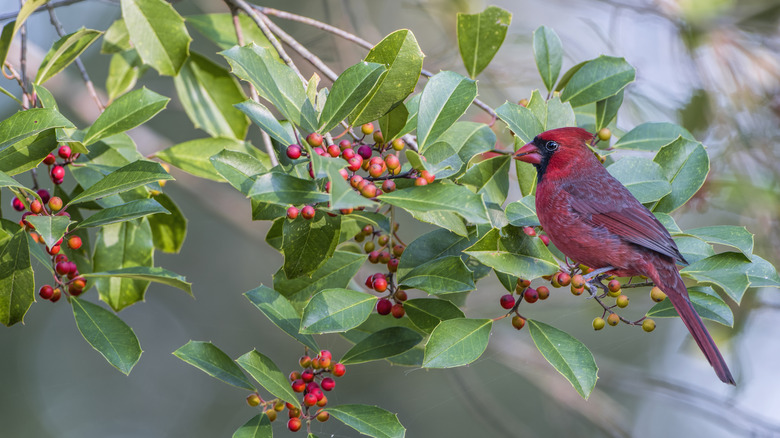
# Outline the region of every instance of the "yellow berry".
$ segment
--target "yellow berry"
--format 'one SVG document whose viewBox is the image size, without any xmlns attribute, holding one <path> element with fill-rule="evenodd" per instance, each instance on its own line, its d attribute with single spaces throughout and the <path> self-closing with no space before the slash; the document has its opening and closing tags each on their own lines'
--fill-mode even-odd
<svg viewBox="0 0 780 438">
<path fill-rule="evenodd" d="M 660 302 L 664 300 L 666 298 L 666 294 L 659 288 L 657 286 L 652 288 L 651 293 L 650 295 L 652 300 L 656 302 Z"/>
<path fill-rule="evenodd" d="M 611 326 L 617 326 L 620 321 L 620 320 L 619 316 L 615 313 L 611 313 L 608 317 L 607 319 L 607 323 Z"/>
<path fill-rule="evenodd" d="M 594 319 L 592 323 L 594 330 L 600 330 L 604 328 L 605 326 L 605 321 L 602 317 L 598 317 Z"/>
<path fill-rule="evenodd" d="M 581 288 L 585 287 L 585 281 L 582 275 L 579 274 L 575 275 L 571 278 L 571 283 L 572 287 Z"/>
<path fill-rule="evenodd" d="M 619 308 L 624 308 L 628 306 L 629 302 L 629 298 L 625 295 L 621 295 L 617 298 L 616 303 Z"/>
<path fill-rule="evenodd" d="M 602 128 L 598 133 L 598 138 L 602 141 L 608 141 L 611 137 L 611 131 L 607 128 Z"/>
<path fill-rule="evenodd" d="M 642 329 L 646 332 L 651 332 L 655 329 L 656 325 L 653 319 L 645 319 L 642 323 Z"/>
</svg>

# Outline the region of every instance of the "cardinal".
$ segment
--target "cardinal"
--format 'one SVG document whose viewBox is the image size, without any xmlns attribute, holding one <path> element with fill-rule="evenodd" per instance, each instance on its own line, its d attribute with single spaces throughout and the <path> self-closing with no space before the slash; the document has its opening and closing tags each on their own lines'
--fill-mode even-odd
<svg viewBox="0 0 780 438">
<path fill-rule="evenodd" d="M 552 242 L 567 257 L 605 274 L 623 277 L 645 276 L 666 293 L 672 304 L 721 381 L 734 385 L 734 380 L 717 346 L 693 306 L 676 264 L 687 264 L 667 230 L 648 209 L 639 202 L 618 180 L 611 176 L 587 146 L 595 136 L 584 129 L 569 127 L 550 130 L 540 134 L 513 155 L 515 159 L 532 164 L 536 167 L 538 181 L 535 204 L 539 221 Z"/>
</svg>

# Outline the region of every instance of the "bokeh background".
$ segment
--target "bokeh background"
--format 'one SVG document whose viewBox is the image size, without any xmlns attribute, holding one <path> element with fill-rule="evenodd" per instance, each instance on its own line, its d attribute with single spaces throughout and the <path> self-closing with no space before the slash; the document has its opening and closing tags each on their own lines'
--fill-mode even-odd
<svg viewBox="0 0 780 438">
<path fill-rule="evenodd" d="M 374 43 L 397 28 L 411 28 L 426 55 L 425 66 L 429 71 L 450 70 L 465 74 L 457 49 L 455 26 L 456 12 L 474 13 L 493 3 L 514 13 L 506 42 L 479 79 L 479 98 L 495 108 L 506 100 L 517 101 L 542 86 L 532 57 L 531 34 L 540 24 L 555 28 L 565 48 L 564 69 L 601 54 L 623 56 L 637 68 L 637 81 L 628 87 L 617 125 L 625 131 L 644 121 L 670 121 L 682 124 L 707 145 L 713 169 L 702 193 L 675 215 L 682 228 L 715 224 L 745 225 L 756 234 L 756 253 L 777 265 L 780 260 L 780 63 L 779 0 L 609 0 L 383 1 L 311 0 L 305 1 L 268 1 L 261 4 L 301 14 L 338 26 Z M 704 436 L 715 437 L 780 436 L 780 327 L 780 296 L 777 289 L 750 290 L 735 312 L 735 328 L 709 325 L 739 383 L 736 388 L 720 384 L 679 320 L 661 320 L 652 335 L 626 325 L 594 332 L 589 322 L 601 312 L 596 304 L 562 290 L 527 313 L 577 336 L 591 348 L 600 367 L 598 385 L 587 403 L 543 360 L 525 331 L 516 332 L 506 320 L 494 326 L 490 347 L 476 363 L 460 369 L 430 371 L 392 366 L 384 362 L 351 366 L 329 398 L 331 403 L 370 403 L 398 413 L 409 437 L 533 436 Z M 129 377 L 113 369 L 79 336 L 68 305 L 34 304 L 23 325 L 0 329 L 0 437 L 226 437 L 257 412 L 244 403 L 245 391 L 222 384 L 170 354 L 191 339 L 212 341 L 234 358 L 256 347 L 290 371 L 303 350 L 262 316 L 241 294 L 263 283 L 268 285 L 283 259 L 262 240 L 270 224 L 251 221 L 248 203 L 229 186 L 200 180 L 174 170 L 177 181 L 165 186 L 189 220 L 189 234 L 180 255 L 157 255 L 156 263 L 186 276 L 193 284 L 195 300 L 173 289 L 152 284 L 144 301 L 120 313 L 135 330 L 145 352 Z M 132 136 L 146 155 L 176 143 L 206 136 L 193 128 L 176 99 L 172 81 L 149 71 L 139 84 L 174 98 L 168 108 Z M 338 72 L 364 57 L 365 50 L 312 27 L 273 19 Z M 69 118 L 84 127 L 98 115 L 74 67 L 64 74 L 48 83 Z M 56 10 L 68 33 L 82 26 L 104 30 L 119 16 L 118 1 L 86 0 Z M 471 294 L 465 309 L 468 316 L 497 316 L 502 287 L 489 277 Z M 56 36 L 45 12 L 29 19 L 29 60 L 33 70 Z M 188 0 L 174 3 L 181 15 L 228 12 L 220 0 Z M 97 44 L 83 55 L 94 82 L 102 89 L 108 68 L 108 57 L 99 54 Z M 313 427 L 318 436 L 348 437 L 358 435 L 333 421 Z M 192 29 L 193 49 L 221 62 L 217 48 Z M 349 347 L 339 336 L 323 336 L 320 343 L 337 357 Z M 431 228 L 405 219 L 400 232 L 407 242 Z M 640 314 L 652 305 L 644 292 L 632 292 L 630 310 Z M 0 1 L 2 25 L 18 10 L 18 0 Z M 0 96 L 0 115 L 4 118 L 16 111 L 12 100 Z M 466 117 L 488 122 L 487 115 L 473 108 Z M 502 145 L 510 144 L 500 122 L 496 125 Z M 293 56 L 307 77 L 314 70 Z M 261 145 L 257 128 L 251 128 L 252 141 Z M 288 434 L 281 421 L 277 421 L 277 434 Z M 2 87 L 16 89 L 13 82 L 0 79 Z M 17 44 L 8 59 L 19 60 Z"/>
</svg>

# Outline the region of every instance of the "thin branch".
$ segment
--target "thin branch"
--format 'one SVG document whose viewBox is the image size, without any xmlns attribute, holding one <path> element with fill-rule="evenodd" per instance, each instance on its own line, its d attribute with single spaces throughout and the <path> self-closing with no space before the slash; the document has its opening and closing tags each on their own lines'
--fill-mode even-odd
<svg viewBox="0 0 780 438">
<path fill-rule="evenodd" d="M 20 56 L 20 74 L 23 97 L 22 95 L 23 108 L 27 109 L 31 103 L 27 91 L 27 67 L 26 63 L 27 47 L 27 23 L 25 22 L 20 30 L 21 45 Z M 24 4 L 25 0 L 20 0 L 20 9 Z"/>
<path fill-rule="evenodd" d="M 325 64 L 322 60 L 307 49 L 294 38 L 283 30 L 262 13 L 258 13 L 263 21 L 266 23 L 270 30 L 286 44 L 298 53 L 302 57 L 323 73 L 327 77 L 332 81 L 336 80 L 338 75 Z"/>
<path fill-rule="evenodd" d="M 105 107 L 97 93 L 91 80 L 86 70 L 86 68 L 80 57 L 76 57 L 75 63 L 81 74 L 83 80 L 89 93 L 102 113 L 104 111 Z M 51 5 L 47 5 L 51 23 L 55 28 L 57 33 L 60 37 L 64 37 L 65 33 L 61 23 L 57 18 L 53 8 Z"/>
<path fill-rule="evenodd" d="M 86 0 L 61 0 L 63 1 L 52 2 L 46 6 L 56 8 L 73 4 L 80 3 Z M 7 13 L 0 15 L 0 22 L 9 20 L 14 19 L 18 16 L 18 11 L 14 12 Z M 33 14 L 44 11 L 40 8 L 33 12 Z"/>
</svg>

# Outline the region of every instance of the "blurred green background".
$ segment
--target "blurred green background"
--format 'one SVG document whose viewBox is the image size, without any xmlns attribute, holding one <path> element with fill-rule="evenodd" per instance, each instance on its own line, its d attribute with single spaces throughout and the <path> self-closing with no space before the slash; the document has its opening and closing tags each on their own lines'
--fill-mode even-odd
<svg viewBox="0 0 780 438">
<path fill-rule="evenodd" d="M 532 57 L 531 34 L 540 24 L 554 27 L 565 48 L 564 69 L 600 54 L 623 56 L 637 68 L 637 81 L 629 86 L 617 126 L 625 131 L 644 121 L 674 121 L 690 129 L 709 149 L 713 172 L 701 193 L 675 216 L 682 227 L 721 224 L 745 225 L 756 234 L 756 254 L 780 264 L 780 59 L 780 1 L 672 0 L 429 1 L 309 1 L 269 1 L 262 4 L 312 17 L 340 27 L 374 43 L 397 28 L 411 28 L 426 55 L 425 69 L 464 72 L 455 40 L 455 13 L 476 12 L 493 3 L 515 14 L 505 44 L 479 79 L 479 98 L 495 108 L 506 100 L 517 101 L 542 86 Z M 554 289 L 551 299 L 528 310 L 527 314 L 571 333 L 590 346 L 601 369 L 598 386 L 587 403 L 542 359 L 525 331 L 516 332 L 506 320 L 495 325 L 487 352 L 476 363 L 460 369 L 429 371 L 390 366 L 384 362 L 350 366 L 329 398 L 330 403 L 370 403 L 398 413 L 409 437 L 532 436 L 780 436 L 779 298 L 777 289 L 751 290 L 735 313 L 735 329 L 709 324 L 739 383 L 736 388 L 720 384 L 679 320 L 662 320 L 651 335 L 626 325 L 594 332 L 589 322 L 601 313 L 597 304 Z M 80 337 L 67 304 L 37 303 L 21 325 L 0 330 L 0 437 L 226 437 L 257 412 L 244 403 L 245 391 L 222 384 L 170 354 L 191 339 L 212 341 L 234 358 L 256 347 L 286 370 L 292 370 L 303 349 L 264 318 L 241 294 L 263 283 L 269 285 L 283 258 L 262 241 L 270 223 L 250 221 L 249 205 L 234 189 L 173 171 L 176 180 L 165 187 L 189 219 L 189 234 L 180 255 L 158 254 L 156 263 L 188 277 L 197 298 L 152 283 L 145 301 L 123 311 L 120 316 L 134 329 L 145 352 L 128 378 L 111 367 Z M 177 101 L 172 81 L 149 71 L 139 84 L 174 98 L 166 110 L 133 134 L 141 152 L 147 155 L 178 142 L 206 136 L 194 129 Z M 362 58 L 366 50 L 304 25 L 273 19 L 338 72 Z M 74 67 L 48 83 L 66 116 L 83 127 L 98 115 Z M 104 30 L 119 16 L 118 1 L 89 0 L 56 10 L 68 33 L 82 26 Z M 468 316 L 497 316 L 502 287 L 489 277 L 472 293 L 465 309 Z M 29 57 L 32 70 L 57 37 L 44 12 L 29 19 Z M 108 68 L 108 57 L 99 54 L 97 44 L 83 55 L 94 83 L 102 89 Z M 220 0 L 175 1 L 181 15 L 228 11 Z M 192 29 L 193 49 L 223 63 L 217 48 Z M 357 435 L 332 421 L 312 427 L 320 437 Z M 405 218 L 400 230 L 406 243 L 430 228 Z M 349 346 L 339 336 L 323 336 L 320 345 L 340 356 Z M 645 291 L 634 291 L 630 308 L 639 315 L 652 305 Z M 10 99 L 0 98 L 0 117 L 17 111 Z M 17 0 L 3 0 L 0 15 L 17 11 Z M 508 149 L 509 139 L 500 122 L 496 126 L 501 144 Z M 468 118 L 489 123 L 487 115 L 472 108 Z M 293 56 L 307 77 L 314 71 L 306 62 Z M 260 146 L 259 131 L 252 127 L 251 140 Z M 0 78 L 3 88 L 16 89 L 15 83 Z M 16 42 L 8 59 L 19 62 Z M 277 433 L 287 434 L 282 421 L 277 421 Z"/>
</svg>

